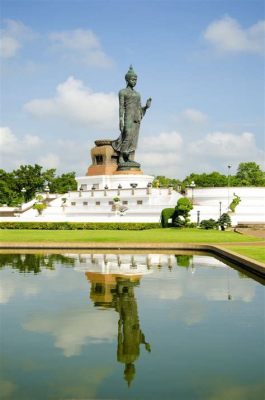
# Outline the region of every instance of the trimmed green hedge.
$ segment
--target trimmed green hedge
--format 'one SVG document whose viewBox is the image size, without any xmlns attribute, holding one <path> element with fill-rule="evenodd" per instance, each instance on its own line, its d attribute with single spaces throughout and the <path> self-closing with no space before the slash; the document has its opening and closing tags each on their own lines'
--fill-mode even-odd
<svg viewBox="0 0 265 400">
<path fill-rule="evenodd" d="M 82 223 L 58 222 L 0 222 L 0 229 L 15 229 L 20 230 L 24 229 L 41 230 L 143 230 L 160 228 L 162 226 L 158 223 L 92 223 L 88 222 Z"/>
<path fill-rule="evenodd" d="M 169 219 L 173 219 L 174 214 L 175 212 L 175 208 L 166 208 L 162 210 L 161 215 L 161 224 L 163 228 L 166 228 L 172 226 L 172 221 L 170 224 L 168 221 Z"/>
</svg>

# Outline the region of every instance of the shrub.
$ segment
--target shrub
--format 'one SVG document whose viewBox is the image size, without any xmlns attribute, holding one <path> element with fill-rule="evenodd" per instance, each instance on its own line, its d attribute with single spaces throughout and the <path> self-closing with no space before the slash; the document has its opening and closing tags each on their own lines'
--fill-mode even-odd
<svg viewBox="0 0 265 400">
<path fill-rule="evenodd" d="M 0 222 L 0 229 L 21 229 L 44 230 L 138 230 L 155 229 L 160 228 L 160 223 L 91 223 L 87 222 L 83 223 L 57 222 Z"/>
<path fill-rule="evenodd" d="M 36 199 L 38 202 L 42 202 L 44 199 L 42 195 L 38 194 L 37 196 L 36 194 Z"/>
<path fill-rule="evenodd" d="M 43 203 L 36 203 L 33 205 L 33 209 L 37 210 L 39 216 L 40 215 L 41 215 L 45 208 L 46 210 L 47 206 L 47 205 Z"/>
<path fill-rule="evenodd" d="M 231 220 L 230 216 L 226 213 L 223 213 L 219 219 L 218 218 L 217 224 L 222 227 L 220 228 L 223 230 L 225 230 L 226 227 L 230 227 L 231 225 Z"/>
<path fill-rule="evenodd" d="M 166 227 L 172 226 L 172 221 L 170 224 L 168 221 L 169 219 L 173 219 L 173 217 L 175 210 L 174 208 L 166 208 L 162 210 L 160 219 L 161 221 L 161 226 L 164 228 L 168 228 Z"/>
<path fill-rule="evenodd" d="M 196 228 L 197 227 L 197 223 L 193 222 L 189 222 L 187 225 L 188 228 Z"/>
<path fill-rule="evenodd" d="M 209 229 L 216 229 L 218 225 L 217 223 L 218 222 L 213 219 L 210 219 L 206 220 L 202 220 L 200 224 L 200 228 L 208 230 Z"/>
</svg>

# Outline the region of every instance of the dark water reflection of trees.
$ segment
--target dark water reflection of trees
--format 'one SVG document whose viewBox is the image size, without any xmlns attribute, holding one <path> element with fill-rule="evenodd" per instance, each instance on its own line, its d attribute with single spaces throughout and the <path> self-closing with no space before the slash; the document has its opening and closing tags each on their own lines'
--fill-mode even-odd
<svg viewBox="0 0 265 400">
<path fill-rule="evenodd" d="M 10 267 L 22 273 L 32 273 L 36 274 L 40 273 L 42 268 L 47 269 L 54 270 L 57 263 L 59 263 L 65 266 L 74 266 L 79 259 L 61 254 L 26 254 L 28 253 L 22 254 L 16 253 L 18 254 L 0 254 L 0 268 Z M 191 255 L 176 255 L 176 261 L 177 265 L 181 267 L 190 267 L 192 262 L 193 256 Z M 78 261 L 82 263 L 81 259 Z"/>
<path fill-rule="evenodd" d="M 64 255 L 58 254 L 1 254 L 0 259 L 0 268 L 10 267 L 17 270 L 22 273 L 32 273 L 36 274 L 40 273 L 43 268 L 45 269 L 54 270 L 57 263 L 67 266 L 74 266 L 76 259 Z"/>
</svg>

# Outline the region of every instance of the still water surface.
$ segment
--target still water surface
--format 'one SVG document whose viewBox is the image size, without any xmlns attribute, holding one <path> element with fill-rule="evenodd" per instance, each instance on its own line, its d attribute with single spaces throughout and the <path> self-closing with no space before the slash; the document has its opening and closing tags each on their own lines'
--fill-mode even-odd
<svg viewBox="0 0 265 400">
<path fill-rule="evenodd" d="M 264 398 L 264 288 L 261 282 L 252 279 L 212 257 L 203 255 L 141 254 L 137 255 L 117 254 L 0 254 L 1 361 L 0 398 L 25 400 L 48 399 L 147 399 L 259 400 Z"/>
</svg>

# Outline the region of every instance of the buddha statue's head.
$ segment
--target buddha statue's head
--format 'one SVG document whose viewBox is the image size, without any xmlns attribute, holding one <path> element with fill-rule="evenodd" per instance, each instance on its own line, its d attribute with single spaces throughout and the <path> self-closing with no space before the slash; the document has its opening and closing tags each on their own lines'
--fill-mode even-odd
<svg viewBox="0 0 265 400">
<path fill-rule="evenodd" d="M 134 71 L 132 65 L 130 65 L 130 67 L 128 71 L 125 76 L 125 80 L 126 80 L 128 86 L 134 87 L 136 85 L 137 81 L 137 75 Z"/>
</svg>

